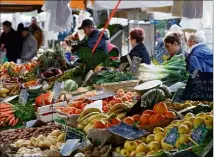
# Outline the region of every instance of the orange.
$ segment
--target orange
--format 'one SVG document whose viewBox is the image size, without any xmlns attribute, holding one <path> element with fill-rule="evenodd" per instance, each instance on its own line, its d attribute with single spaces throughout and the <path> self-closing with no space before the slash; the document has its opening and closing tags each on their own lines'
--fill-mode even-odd
<svg viewBox="0 0 214 157">
<path fill-rule="evenodd" d="M 106 122 L 105 126 L 106 124 L 106 128 L 109 128 L 113 126 L 113 124 L 109 122 Z"/>
<path fill-rule="evenodd" d="M 162 115 L 157 114 L 157 115 L 154 116 L 153 123 L 156 123 L 161 121 L 165 119 L 166 118 Z"/>
<path fill-rule="evenodd" d="M 168 118 L 173 118 L 177 115 L 172 111 L 168 111 L 165 113 L 165 117 Z"/>
<path fill-rule="evenodd" d="M 128 96 L 124 96 L 120 99 L 122 99 L 123 102 L 124 100 L 124 102 L 129 100 L 129 97 Z"/>
<path fill-rule="evenodd" d="M 159 104 L 155 104 L 153 107 L 154 114 L 155 112 L 156 114 L 157 105 Z"/>
<path fill-rule="evenodd" d="M 103 106 L 102 109 L 104 112 L 105 113 L 107 113 L 109 111 L 110 107 L 108 106 Z"/>
<path fill-rule="evenodd" d="M 112 99 L 109 103 L 109 105 L 113 106 L 114 105 L 117 103 L 113 100 Z"/>
<path fill-rule="evenodd" d="M 165 103 L 161 102 L 159 103 L 158 104 L 155 110 L 155 111 L 157 114 L 164 115 L 168 110 L 168 109 Z"/>
<path fill-rule="evenodd" d="M 146 110 L 142 113 L 145 114 L 153 115 L 154 113 L 154 111 L 150 110 Z"/>
<path fill-rule="evenodd" d="M 80 109 L 82 104 L 82 102 L 81 101 L 78 101 L 74 102 L 74 105 L 75 107 Z"/>
<path fill-rule="evenodd" d="M 108 103 L 105 101 L 103 101 L 102 104 L 104 106 L 106 106 Z"/>
<path fill-rule="evenodd" d="M 95 120 L 93 124 L 94 128 L 98 128 L 101 129 L 106 128 L 105 122 L 101 120 L 96 120 L 96 122 Z"/>
<path fill-rule="evenodd" d="M 133 121 L 139 121 L 141 116 L 138 114 L 136 114 L 131 117 L 135 120 Z"/>
<path fill-rule="evenodd" d="M 116 125 L 120 123 L 121 121 L 119 118 L 115 117 L 116 118 L 111 118 L 109 121 L 114 125 Z"/>
<path fill-rule="evenodd" d="M 131 117 L 127 117 L 122 121 L 125 123 L 129 125 L 132 125 L 134 123 L 134 119 Z"/>
<path fill-rule="evenodd" d="M 144 125 L 149 124 L 150 120 L 149 122 L 150 116 L 149 114 L 143 114 L 140 118 L 141 125 Z"/>
<path fill-rule="evenodd" d="M 128 96 L 133 97 L 133 93 L 131 92 L 127 92 L 126 95 L 130 95 Z"/>
<path fill-rule="evenodd" d="M 85 109 L 83 108 L 88 104 L 86 103 L 82 103 L 81 105 L 81 109 Z"/>
<path fill-rule="evenodd" d="M 155 115 L 150 116 L 149 121 L 150 124 L 153 124 L 154 122 L 154 117 L 157 115 L 153 114 Z"/>
<path fill-rule="evenodd" d="M 75 112 L 75 114 L 81 114 L 82 110 L 81 109 L 77 109 Z"/>
<path fill-rule="evenodd" d="M 120 98 L 116 98 L 115 101 L 117 103 L 123 103 L 123 102 Z"/>
<path fill-rule="evenodd" d="M 117 95 L 119 95 L 123 93 L 124 95 L 125 93 L 126 92 L 122 89 L 120 89 L 117 91 Z"/>
</svg>

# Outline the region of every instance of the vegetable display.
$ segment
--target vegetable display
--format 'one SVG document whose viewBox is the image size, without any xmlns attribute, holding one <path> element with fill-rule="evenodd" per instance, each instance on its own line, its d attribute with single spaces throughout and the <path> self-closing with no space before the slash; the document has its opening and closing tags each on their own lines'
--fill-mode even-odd
<svg viewBox="0 0 214 157">
<path fill-rule="evenodd" d="M 68 80 L 66 80 L 64 84 L 64 89 L 66 92 L 70 92 L 74 91 L 78 89 L 78 84 L 74 81 L 70 79 Z"/>
<path fill-rule="evenodd" d="M 113 71 L 115 72 L 106 71 L 104 71 L 100 73 L 94 76 L 93 76 L 92 80 L 93 84 L 97 84 L 110 83 L 115 82 L 126 81 L 133 80 L 136 78 L 133 76 L 134 75 L 128 72 L 119 72 Z"/>
</svg>

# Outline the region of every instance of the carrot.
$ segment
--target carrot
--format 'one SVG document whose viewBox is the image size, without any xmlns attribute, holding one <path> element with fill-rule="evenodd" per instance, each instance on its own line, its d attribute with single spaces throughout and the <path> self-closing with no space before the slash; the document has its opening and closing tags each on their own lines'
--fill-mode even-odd
<svg viewBox="0 0 214 157">
<path fill-rule="evenodd" d="M 14 115 L 12 113 L 11 115 L 7 117 L 7 119 L 8 121 L 14 117 Z"/>
<path fill-rule="evenodd" d="M 14 117 L 10 119 L 9 124 L 11 126 L 15 120 L 15 117 Z"/>
<path fill-rule="evenodd" d="M 13 110 L 10 108 L 6 108 L 4 109 L 0 109 L 0 112 L 3 113 Z"/>
<path fill-rule="evenodd" d="M 15 113 L 13 112 L 15 111 L 12 110 L 2 113 L 2 115 L 7 115 L 10 114 L 8 115 Z"/>
<path fill-rule="evenodd" d="M 11 106 L 9 105 L 0 105 L 0 109 L 11 108 Z"/>
<path fill-rule="evenodd" d="M 12 124 L 12 126 L 14 126 L 18 123 L 19 119 L 18 118 L 14 120 Z"/>
</svg>

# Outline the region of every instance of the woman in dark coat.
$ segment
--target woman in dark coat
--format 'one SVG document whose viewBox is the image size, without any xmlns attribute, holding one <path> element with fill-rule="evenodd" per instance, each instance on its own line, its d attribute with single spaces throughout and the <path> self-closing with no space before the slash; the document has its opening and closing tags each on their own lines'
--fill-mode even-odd
<svg viewBox="0 0 214 157">
<path fill-rule="evenodd" d="M 141 63 L 150 64 L 151 64 L 151 60 L 148 52 L 143 42 L 145 34 L 143 29 L 139 28 L 137 28 L 133 29 L 130 33 L 130 35 L 129 40 L 132 47 L 132 48 L 129 54 L 125 56 L 121 57 L 121 63 L 130 63 L 132 59 L 134 56 L 138 57 L 142 59 Z"/>
</svg>

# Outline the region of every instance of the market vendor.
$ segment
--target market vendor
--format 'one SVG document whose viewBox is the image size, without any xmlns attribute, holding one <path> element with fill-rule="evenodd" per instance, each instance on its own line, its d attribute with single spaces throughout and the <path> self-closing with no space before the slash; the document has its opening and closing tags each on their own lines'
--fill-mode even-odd
<svg viewBox="0 0 214 157">
<path fill-rule="evenodd" d="M 132 48 L 129 54 L 125 56 L 121 57 L 121 63 L 128 63 L 130 64 L 132 59 L 134 56 L 138 57 L 142 59 L 141 63 L 150 64 L 151 64 L 151 60 L 148 52 L 146 47 L 143 42 L 145 37 L 145 33 L 143 29 L 139 28 L 137 28 L 133 29 L 130 33 L 130 35 L 129 40 L 132 47 Z"/>
<path fill-rule="evenodd" d="M 178 55 L 182 57 L 183 57 L 183 54 L 187 54 L 186 53 L 183 47 L 182 46 L 181 35 L 178 33 L 171 33 L 169 34 L 165 37 L 164 42 L 165 47 L 169 53 L 170 55 L 169 59 L 167 60 L 170 60 L 173 56 Z"/>
<path fill-rule="evenodd" d="M 205 41 L 205 36 L 203 32 L 201 31 L 199 31 L 190 35 L 187 42 L 188 42 L 188 46 L 190 47 L 189 53 L 187 59 L 187 68 L 190 73 L 191 73 L 195 70 L 197 70 L 203 72 L 213 72 L 213 55 L 212 50 L 208 48 L 208 46 L 204 43 Z"/>
</svg>

